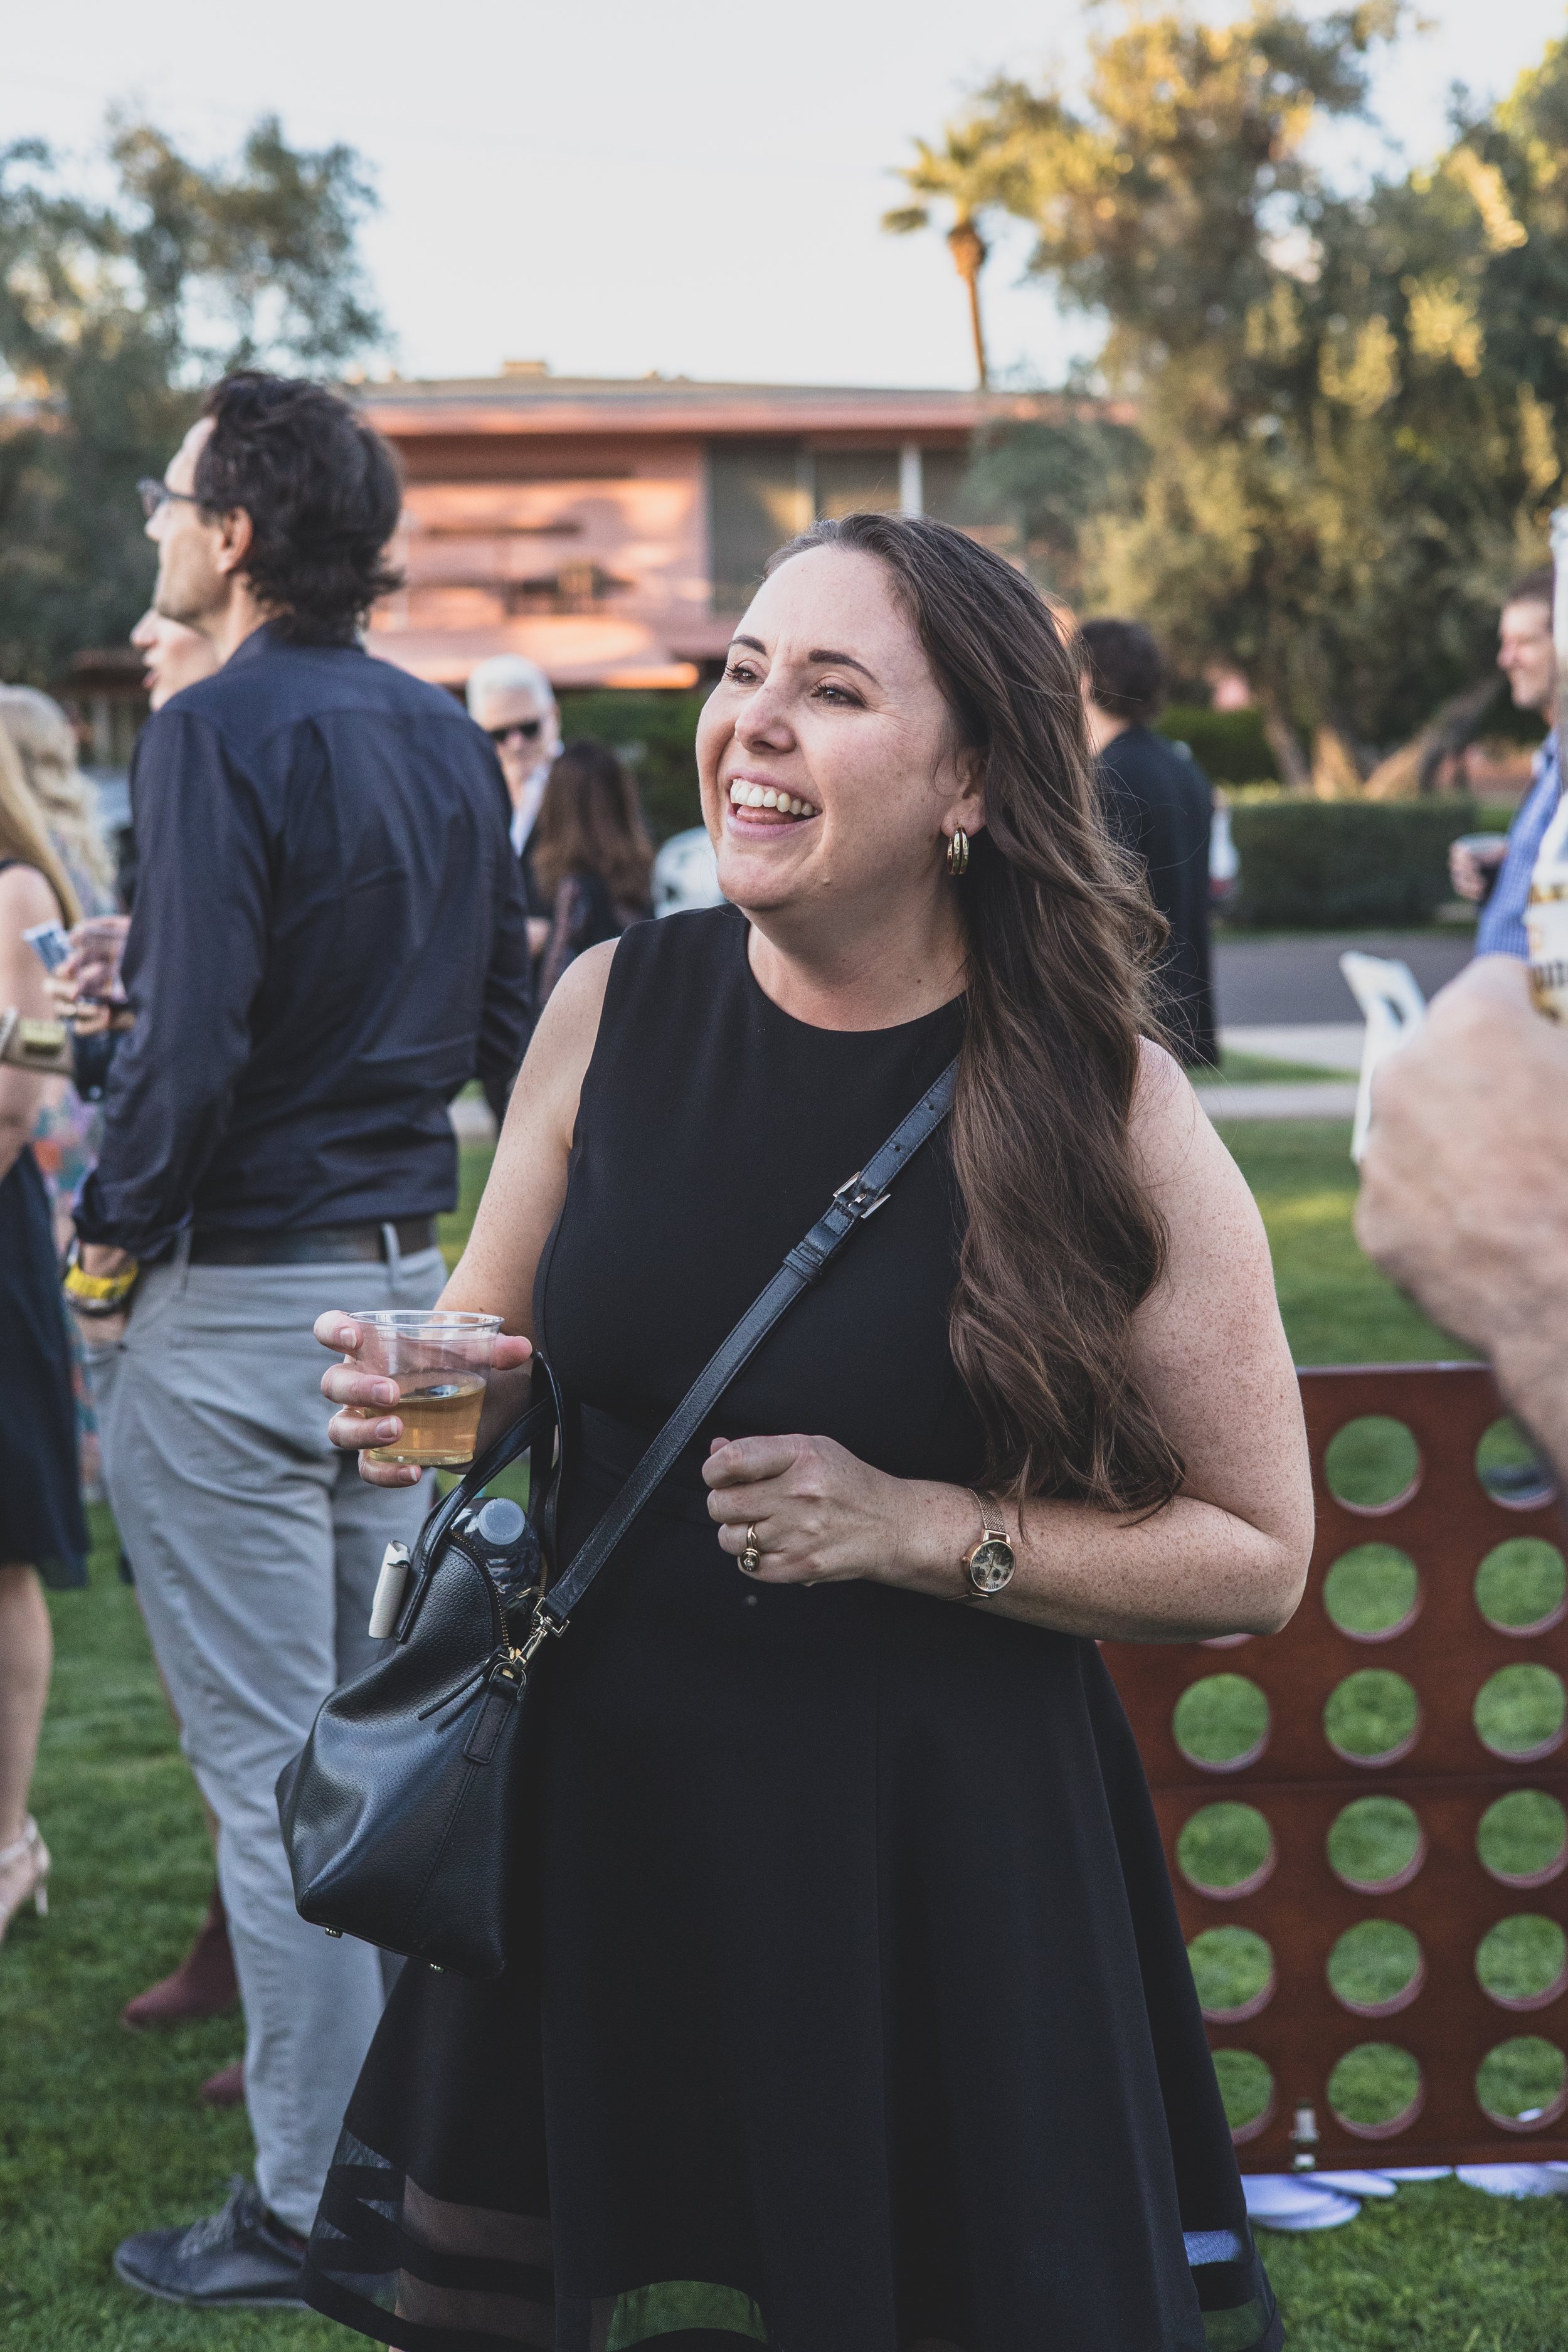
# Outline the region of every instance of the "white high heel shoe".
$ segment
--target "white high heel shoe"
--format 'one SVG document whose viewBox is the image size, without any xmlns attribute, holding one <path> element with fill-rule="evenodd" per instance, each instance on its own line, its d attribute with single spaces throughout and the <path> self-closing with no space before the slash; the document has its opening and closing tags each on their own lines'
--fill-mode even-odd
<svg viewBox="0 0 1568 2352">
<path fill-rule="evenodd" d="M 14 1917 L 31 1895 L 37 1915 L 41 1918 L 47 1916 L 47 1882 L 52 1858 L 41 1837 L 36 1820 L 28 1815 L 22 1836 L 0 1849 L 0 1872 L 26 1859 L 32 1863 L 31 1874 L 12 1901 L 0 1896 L 0 1942 L 4 1937 Z"/>
</svg>

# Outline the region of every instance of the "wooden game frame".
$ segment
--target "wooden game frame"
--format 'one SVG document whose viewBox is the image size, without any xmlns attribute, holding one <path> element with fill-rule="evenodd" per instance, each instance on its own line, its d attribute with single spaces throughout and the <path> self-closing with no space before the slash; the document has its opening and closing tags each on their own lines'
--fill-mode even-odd
<svg viewBox="0 0 1568 2352">
<path fill-rule="evenodd" d="M 1568 1683 L 1568 1601 L 1541 1625 L 1514 1633 L 1482 1617 L 1474 1592 L 1479 1562 L 1507 1538 L 1535 1535 L 1568 1550 L 1556 1496 L 1502 1502 L 1484 1488 L 1474 1466 L 1479 1441 L 1506 1410 L 1485 1366 L 1436 1364 L 1304 1370 L 1301 1377 L 1318 1517 L 1308 1589 L 1295 1618 L 1279 1635 L 1213 1643 L 1103 1645 L 1147 1768 L 1185 1937 L 1223 1924 L 1248 1927 L 1268 1941 L 1275 1960 L 1273 1986 L 1245 2011 L 1209 2018 L 1211 2046 L 1251 2051 L 1269 2066 L 1275 2089 L 1268 2110 L 1235 2135 L 1244 2171 L 1568 2159 L 1568 2090 L 1531 2123 L 1500 2120 L 1480 2109 L 1474 2083 L 1482 2057 L 1498 2043 L 1525 2033 L 1568 2044 L 1568 1975 L 1529 2003 L 1505 2003 L 1483 1990 L 1474 1969 L 1478 1944 L 1499 1920 L 1525 1910 L 1568 1921 L 1568 1847 L 1535 1878 L 1501 1880 L 1481 1864 L 1475 1836 L 1485 1810 L 1513 1789 L 1542 1789 L 1568 1806 L 1568 1725 L 1542 1752 L 1505 1759 L 1483 1746 L 1471 1715 L 1478 1690 L 1502 1665 L 1539 1662 Z M 1172 1712 L 1191 1683 L 1219 1671 L 1247 1675 L 1268 1696 L 1271 1726 L 1261 1750 L 1232 1766 L 1196 1766 L 1175 1743 Z M 1323 1706 L 1344 1676 L 1366 1667 L 1389 1667 L 1414 1685 L 1421 1711 L 1415 1736 L 1385 1762 L 1359 1761 L 1334 1749 L 1323 1727 Z M 1402 1625 L 1372 1637 L 1342 1632 L 1325 1607 L 1324 1580 L 1342 1553 L 1369 1540 L 1394 1545 L 1415 1559 L 1420 1580 L 1416 1606 Z M 1373 1892 L 1347 1884 L 1331 1868 L 1325 1840 L 1342 1806 L 1370 1793 L 1403 1799 L 1418 1815 L 1424 1844 L 1410 1869 Z M 1387 1415 L 1413 1433 L 1422 1465 L 1411 1489 L 1381 1508 L 1350 1507 L 1331 1493 L 1322 1466 L 1330 1440 L 1352 1420 Z M 1176 1847 L 1184 1824 L 1201 1807 L 1231 1798 L 1256 1807 L 1270 1823 L 1274 1859 L 1253 1881 L 1226 1893 L 1201 1890 L 1183 1875 Z M 1329 1986 L 1327 1957 L 1343 1931 L 1369 1917 L 1403 1922 L 1420 1942 L 1423 1968 L 1398 2000 L 1369 2011 L 1348 2009 Z M 1423 2091 L 1405 2116 L 1375 2126 L 1343 2123 L 1329 2106 L 1328 2079 L 1342 2055 L 1366 2041 L 1396 2042 L 1419 2063 Z"/>
</svg>

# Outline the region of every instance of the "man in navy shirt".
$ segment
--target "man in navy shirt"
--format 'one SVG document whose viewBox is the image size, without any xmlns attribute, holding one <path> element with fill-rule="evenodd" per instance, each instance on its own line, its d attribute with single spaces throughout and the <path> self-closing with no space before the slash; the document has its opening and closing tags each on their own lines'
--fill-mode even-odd
<svg viewBox="0 0 1568 2352">
<path fill-rule="evenodd" d="M 509 836 L 510 803 L 492 747 L 449 696 L 365 655 L 357 634 L 372 602 L 396 583 L 384 562 L 400 504 L 391 454 L 344 403 L 317 386 L 242 373 L 218 385 L 162 482 L 142 486 L 159 562 L 156 609 L 207 636 L 223 667 L 172 698 L 143 729 L 131 775 L 140 878 L 122 975 L 135 1020 L 109 1076 L 100 1160 L 78 1202 L 79 1262 L 68 1280 L 104 1381 L 106 1480 L 188 1754 L 220 1824 L 219 1869 L 247 2020 L 246 2084 L 258 2172 L 213 2221 L 128 2239 L 115 2257 L 124 2281 L 163 2297 L 207 2306 L 296 2301 L 300 2251 L 384 1992 L 378 1955 L 306 1927 L 295 1912 L 272 1789 L 331 1687 L 368 1661 L 367 1615 L 384 1544 L 415 1538 L 427 1496 L 366 1487 L 323 1439 L 312 1319 L 329 1303 L 428 1307 L 445 1279 L 433 1222 L 458 1196 L 449 1097 L 475 1075 L 503 1089 L 522 1056 L 530 1023 L 526 906 Z"/>
<path fill-rule="evenodd" d="M 1163 666 L 1154 638 L 1137 622 L 1107 618 L 1087 621 L 1080 629 L 1085 709 L 1106 818 L 1113 835 L 1142 862 L 1152 899 L 1170 929 L 1155 975 L 1156 998 L 1172 1046 L 1186 1066 L 1217 1066 L 1218 1055 L 1210 963 L 1209 878 L 1212 787 L 1187 748 L 1169 742 L 1151 730 L 1163 698 Z"/>
</svg>

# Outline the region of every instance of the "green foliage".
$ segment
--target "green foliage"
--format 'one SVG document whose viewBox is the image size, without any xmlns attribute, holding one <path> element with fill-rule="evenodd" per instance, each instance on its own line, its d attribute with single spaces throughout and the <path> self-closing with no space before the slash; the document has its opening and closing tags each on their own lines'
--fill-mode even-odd
<svg viewBox="0 0 1568 2352">
<path fill-rule="evenodd" d="M 1079 530 L 1073 554 L 1093 606 L 1150 620 L 1186 674 L 1234 661 L 1250 677 L 1280 743 L 1307 737 L 1362 771 L 1488 668 L 1499 593 L 1523 562 L 1539 560 L 1561 463 L 1559 427 L 1568 393 L 1568 42 L 1555 42 L 1507 100 L 1489 112 L 1458 94 L 1452 143 L 1435 167 L 1382 178 L 1350 195 L 1314 165 L 1323 123 L 1366 117 L 1370 51 L 1410 22 L 1395 1 L 1313 15 L 1279 0 L 1257 0 L 1234 22 L 1212 25 L 1184 7 L 1136 8 L 1092 41 L 1082 92 L 1002 78 L 961 121 L 970 208 L 1010 210 L 1036 230 L 1033 267 L 1064 301 L 1106 322 L 1096 380 L 1135 403 L 1146 460 Z M 994 465 L 988 495 L 999 515 L 1008 505 Z"/>
<path fill-rule="evenodd" d="M 112 191 L 106 202 L 82 197 L 42 142 L 24 140 L 0 150 L 0 381 L 8 394 L 0 415 L 0 676 L 51 683 L 76 649 L 122 640 L 146 602 L 153 568 L 133 487 L 140 474 L 160 474 L 199 405 L 200 389 L 231 365 L 252 364 L 312 371 L 341 365 L 379 343 L 383 329 L 364 290 L 356 254 L 357 226 L 374 199 L 356 155 L 342 144 L 313 152 L 290 149 L 275 120 L 258 121 L 234 165 L 197 166 L 150 123 L 111 120 L 106 152 Z"/>
<path fill-rule="evenodd" d="M 1464 800 L 1381 802 L 1283 799 L 1234 808 L 1230 821 L 1241 868 L 1237 897 L 1226 917 L 1240 927 L 1260 929 L 1352 929 L 1359 926 L 1425 924 L 1452 894 L 1446 862 L 1450 843 L 1471 826 L 1473 808 Z"/>
<path fill-rule="evenodd" d="M 1053 422 L 1016 422 L 992 428 L 978 438 L 960 491 L 959 519 L 1005 527 L 1014 550 L 1024 558 L 1032 577 L 1046 593 L 1077 608 L 1088 592 L 1083 556 L 1086 534 L 1095 516 L 1133 500 L 1147 467 L 1147 451 L 1139 435 L 1126 425 L 1100 420 L 1090 413 Z"/>
<path fill-rule="evenodd" d="M 1241 784 L 1268 780 L 1277 774 L 1274 754 L 1268 741 L 1262 713 L 1256 707 L 1222 711 L 1196 705 L 1170 705 L 1154 723 L 1155 730 L 1170 740 L 1185 742 L 1200 766 L 1214 782 Z"/>
<path fill-rule="evenodd" d="M 560 699 L 563 739 L 592 736 L 609 743 L 635 772 L 646 814 L 656 843 L 701 822 L 695 759 L 695 732 L 705 695 L 700 692 L 602 689 L 563 693 Z"/>
</svg>

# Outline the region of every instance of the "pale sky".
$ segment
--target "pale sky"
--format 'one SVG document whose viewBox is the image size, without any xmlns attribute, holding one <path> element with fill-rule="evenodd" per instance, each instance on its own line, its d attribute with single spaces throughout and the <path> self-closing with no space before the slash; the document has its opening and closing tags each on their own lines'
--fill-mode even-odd
<svg viewBox="0 0 1568 2352">
<path fill-rule="evenodd" d="M 159 0 L 133 10 L 101 0 L 25 11 L 11 0 L 0 74 L 0 140 L 35 133 L 73 152 L 89 149 L 110 101 L 137 103 L 204 157 L 232 149 L 256 114 L 276 110 L 297 143 L 347 140 L 374 164 L 384 207 L 366 231 L 365 250 L 405 375 L 491 373 L 505 357 L 544 358 L 556 373 L 637 376 L 650 371 L 744 381 L 945 385 L 971 381 L 963 296 L 939 236 L 887 237 L 877 224 L 901 192 L 892 174 L 914 133 L 931 134 L 991 74 L 1080 56 L 1085 13 L 1062 0 L 791 0 L 787 8 L 749 9 L 737 0 L 268 0 L 266 8 L 216 9 L 210 0 Z M 1385 120 L 1415 159 L 1441 143 L 1447 87 L 1456 78 L 1497 95 L 1568 25 L 1564 0 L 1421 0 L 1435 33 L 1405 41 L 1380 84 Z M 1016 284 L 1027 239 L 999 240 L 984 278 L 994 361 L 1051 382 L 1086 330 L 1062 324 L 1040 289 Z"/>
</svg>

